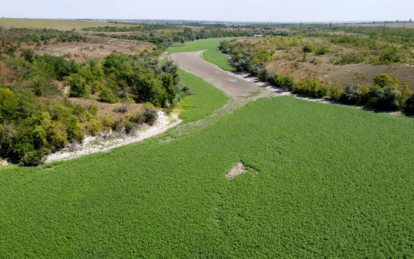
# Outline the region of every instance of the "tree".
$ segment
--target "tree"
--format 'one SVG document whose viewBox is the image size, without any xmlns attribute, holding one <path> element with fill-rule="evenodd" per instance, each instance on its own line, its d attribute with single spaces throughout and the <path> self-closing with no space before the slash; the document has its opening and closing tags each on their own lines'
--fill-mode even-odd
<svg viewBox="0 0 414 259">
<path fill-rule="evenodd" d="M 174 83 L 173 76 L 170 74 L 164 74 L 162 78 L 163 82 L 163 85 L 165 89 L 166 90 L 167 98 L 170 104 L 172 104 L 174 99 L 176 95 L 175 89 L 174 87 Z"/>
<path fill-rule="evenodd" d="M 117 96 L 116 97 L 112 90 L 106 87 L 104 87 L 99 97 L 99 101 L 102 102 L 111 103 L 115 103 L 119 100 Z"/>
<path fill-rule="evenodd" d="M 86 83 L 86 81 L 81 75 L 77 74 L 74 74 L 66 78 L 65 85 L 69 86 L 70 88 L 70 96 L 73 97 L 85 97 L 88 95 L 89 91 L 89 87 Z"/>
</svg>

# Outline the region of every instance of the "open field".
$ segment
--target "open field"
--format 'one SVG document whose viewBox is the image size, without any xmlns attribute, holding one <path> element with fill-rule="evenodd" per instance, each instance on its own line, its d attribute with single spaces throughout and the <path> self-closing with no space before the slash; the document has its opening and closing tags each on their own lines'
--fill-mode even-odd
<svg viewBox="0 0 414 259">
<path fill-rule="evenodd" d="M 414 22 L 409 22 L 403 23 L 405 22 L 400 22 L 398 23 L 386 23 L 386 27 L 391 28 L 414 28 Z M 345 25 L 347 26 L 351 26 L 360 27 L 358 26 L 365 27 L 383 27 L 384 25 L 384 23 L 377 23 L 375 24 L 355 24 Z"/>
<path fill-rule="evenodd" d="M 202 51 L 206 50 L 203 55 L 206 60 L 220 67 L 225 70 L 230 71 L 236 71 L 230 64 L 227 56 L 219 52 L 217 48 L 220 42 L 226 40 L 228 41 L 236 38 L 216 38 L 214 39 L 201 40 L 190 42 L 186 42 L 184 47 L 173 47 L 169 48 L 168 54 L 184 52 L 189 52 Z"/>
<path fill-rule="evenodd" d="M 87 27 L 112 26 L 110 27 L 125 27 L 125 24 L 120 24 L 104 22 L 88 21 L 66 20 L 41 19 L 26 19 L 4 18 L 0 18 L 0 26 L 7 28 L 12 28 L 10 27 L 19 28 L 36 28 L 41 29 L 46 28 L 66 30 L 81 29 Z M 128 25 L 129 27 L 133 27 L 135 25 Z"/>
<path fill-rule="evenodd" d="M 112 53 L 123 53 L 129 55 L 135 55 L 140 53 L 146 50 L 151 52 L 155 45 L 151 43 L 139 41 L 130 41 L 114 39 L 107 39 L 95 37 L 89 39 L 88 42 L 78 42 L 64 43 L 58 42 L 55 44 L 44 45 L 40 48 L 35 49 L 35 53 L 41 55 L 44 53 L 47 53 L 56 56 L 60 56 L 67 57 L 68 53 L 70 53 L 70 58 L 74 59 L 78 61 L 91 58 L 98 58 L 103 59 Z M 22 46 L 26 47 L 25 45 Z"/>
<path fill-rule="evenodd" d="M 42 168 L 23 168 L 1 171 L 0 188 L 2 195 L 0 217 L 2 229 L 0 236 L 0 253 L 1 257 L 121 257 L 216 257 L 222 255 L 234 258 L 244 257 L 413 257 L 413 187 L 411 171 L 414 159 L 412 130 L 414 123 L 411 119 L 344 107 L 307 102 L 288 97 L 281 97 L 252 103 L 199 132 L 161 144 L 156 139 L 68 162 Z M 241 160 L 250 171 L 228 181 L 226 174 Z"/>
</svg>

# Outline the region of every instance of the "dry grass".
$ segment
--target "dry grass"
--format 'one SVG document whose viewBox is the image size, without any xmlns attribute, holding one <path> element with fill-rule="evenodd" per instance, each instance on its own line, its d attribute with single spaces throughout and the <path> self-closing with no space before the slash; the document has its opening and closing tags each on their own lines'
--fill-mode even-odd
<svg viewBox="0 0 414 259">
<path fill-rule="evenodd" d="M 69 59 L 68 53 L 70 53 L 70 58 L 80 61 L 90 58 L 103 58 L 112 53 L 122 53 L 132 55 L 138 54 L 146 50 L 151 52 L 155 45 L 147 42 L 133 41 L 114 39 L 107 39 L 96 37 L 90 37 L 87 42 L 72 42 L 68 43 L 54 42 L 48 45 L 44 45 L 35 49 L 35 53 L 40 55 L 47 53 L 56 56 L 61 56 Z M 22 44 L 23 48 L 30 47 L 35 48 L 32 46 L 27 46 L 26 44 Z"/>
<path fill-rule="evenodd" d="M 273 59 L 265 65 L 281 74 L 293 76 L 298 81 L 302 79 L 306 79 L 317 80 L 329 86 L 335 84 L 343 89 L 349 83 L 360 84 L 366 86 L 371 86 L 374 77 L 382 73 L 387 73 L 401 80 L 402 84 L 406 84 L 410 86 L 411 90 L 414 90 L 414 64 L 400 63 L 394 64 L 390 66 L 384 65 L 375 65 L 365 62 L 356 64 L 340 65 L 336 65 L 331 60 L 338 60 L 340 54 L 357 54 L 361 52 L 368 52 L 371 50 L 359 49 L 331 44 L 328 39 L 318 38 L 303 38 L 298 46 L 284 46 L 282 50 L 278 45 L 269 38 L 257 37 L 240 40 L 238 41 L 250 45 L 252 49 L 266 49 L 274 51 Z M 304 44 L 311 44 L 317 46 L 328 46 L 330 51 L 327 55 L 318 56 L 313 53 L 306 54 L 306 60 L 304 60 L 304 54 L 302 50 Z M 292 42 L 287 38 L 286 43 Z"/>
<path fill-rule="evenodd" d="M 109 26 L 114 27 L 125 27 L 125 24 L 120 24 L 104 22 L 92 21 L 63 20 L 43 19 L 28 19 L 6 18 L 0 18 L 0 26 L 7 28 L 15 27 L 16 28 L 46 28 L 66 30 L 81 29 L 87 27 Z M 127 25 L 132 27 L 135 25 Z"/>
</svg>

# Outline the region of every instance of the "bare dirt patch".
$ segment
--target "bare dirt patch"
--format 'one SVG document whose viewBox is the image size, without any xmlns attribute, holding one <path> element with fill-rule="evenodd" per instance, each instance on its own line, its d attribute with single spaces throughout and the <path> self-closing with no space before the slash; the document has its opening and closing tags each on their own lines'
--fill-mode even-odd
<svg viewBox="0 0 414 259">
<path fill-rule="evenodd" d="M 182 68 L 200 77 L 209 82 L 215 86 L 229 96 L 236 97 L 246 96 L 250 96 L 250 93 L 259 90 L 256 84 L 242 79 L 236 75 L 230 72 L 225 71 L 221 69 L 215 65 L 204 60 L 202 56 L 203 50 L 198 52 L 193 52 L 175 53 L 170 56 Z"/>
<path fill-rule="evenodd" d="M 151 52 L 154 46 L 154 45 L 150 43 L 145 42 L 121 40 L 113 39 L 105 39 L 97 37 L 98 38 L 90 38 L 88 42 L 72 42 L 68 43 L 54 42 L 48 45 L 44 45 L 36 49 L 35 48 L 35 53 L 41 55 L 45 53 L 56 56 L 60 56 L 73 59 L 79 61 L 90 58 L 99 58 L 103 59 L 108 55 L 112 53 L 122 53 L 130 55 L 138 54 L 146 50 Z M 70 52 L 70 57 L 66 55 Z"/>
<path fill-rule="evenodd" d="M 244 166 L 243 163 L 239 162 L 237 165 L 232 168 L 230 172 L 226 175 L 228 179 L 232 179 L 238 176 L 239 175 L 247 172 L 247 170 Z"/>
</svg>

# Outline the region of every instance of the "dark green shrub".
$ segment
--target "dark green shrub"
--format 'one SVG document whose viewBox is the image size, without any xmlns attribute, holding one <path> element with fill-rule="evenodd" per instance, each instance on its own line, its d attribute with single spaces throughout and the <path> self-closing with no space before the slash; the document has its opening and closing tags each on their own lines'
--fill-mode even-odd
<svg viewBox="0 0 414 259">
<path fill-rule="evenodd" d="M 329 48 L 325 46 L 318 48 L 315 53 L 315 54 L 319 56 L 324 55 L 328 53 L 329 53 Z"/>
<path fill-rule="evenodd" d="M 310 44 L 306 45 L 303 47 L 303 52 L 306 53 L 310 53 L 312 52 L 317 48 L 313 45 L 308 45 Z"/>
<path fill-rule="evenodd" d="M 401 61 L 401 56 L 398 55 L 396 51 L 390 51 L 385 53 L 380 56 L 380 62 L 383 64 L 391 64 L 396 63 Z"/>
<path fill-rule="evenodd" d="M 412 95 L 406 102 L 406 104 L 405 111 L 409 113 L 414 114 L 414 95 Z"/>
<path fill-rule="evenodd" d="M 42 151 L 29 151 L 21 160 L 21 164 L 25 166 L 37 166 L 43 162 L 44 160 L 44 155 Z"/>
<path fill-rule="evenodd" d="M 35 55 L 33 49 L 25 49 L 25 48 L 21 50 L 21 57 L 25 59 L 27 61 L 31 63 L 34 61 L 34 57 Z"/>
</svg>

